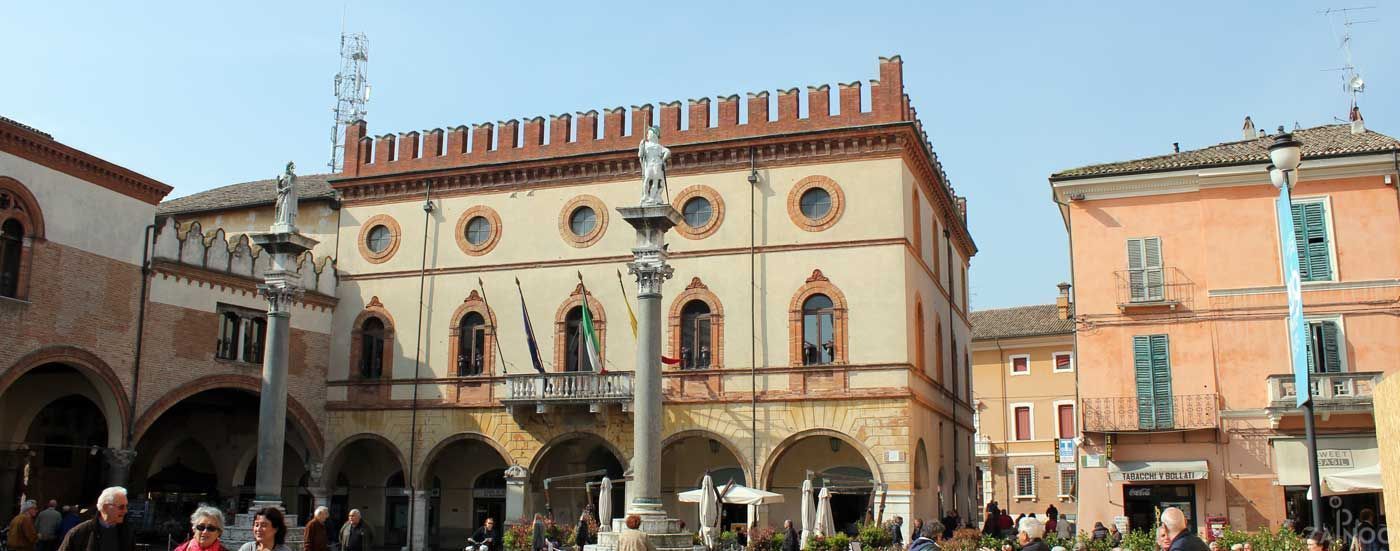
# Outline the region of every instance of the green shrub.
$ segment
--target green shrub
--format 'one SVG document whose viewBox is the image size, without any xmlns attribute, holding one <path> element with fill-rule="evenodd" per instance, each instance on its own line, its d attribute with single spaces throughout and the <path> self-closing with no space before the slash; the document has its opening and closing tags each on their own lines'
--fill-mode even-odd
<svg viewBox="0 0 1400 551">
<path fill-rule="evenodd" d="M 785 540 L 785 533 L 781 532 L 770 531 L 772 534 L 768 541 L 768 546 L 760 549 L 756 547 L 756 551 L 781 551 Z"/>
<path fill-rule="evenodd" d="M 1154 531 L 1134 530 L 1124 535 L 1120 547 L 1125 551 L 1155 551 L 1156 545 Z"/>
<path fill-rule="evenodd" d="M 860 524 L 858 527 L 857 541 L 861 542 L 863 551 L 884 549 L 892 547 L 893 541 L 893 537 L 888 527 L 874 522 Z"/>
<path fill-rule="evenodd" d="M 838 532 L 838 533 L 825 539 L 826 551 L 848 551 L 850 546 L 851 540 L 846 534 Z"/>
<path fill-rule="evenodd" d="M 723 549 L 731 548 L 737 546 L 737 535 L 731 531 L 723 531 L 718 534 L 716 540 L 718 548 Z"/>
</svg>

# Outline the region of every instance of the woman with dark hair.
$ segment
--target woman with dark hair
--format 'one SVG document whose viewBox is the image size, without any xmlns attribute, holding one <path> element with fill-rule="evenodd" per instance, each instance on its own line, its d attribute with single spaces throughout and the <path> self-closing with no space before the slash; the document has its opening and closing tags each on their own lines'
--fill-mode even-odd
<svg viewBox="0 0 1400 551">
<path fill-rule="evenodd" d="M 254 517 L 252 529 L 254 541 L 248 542 L 240 547 L 239 551 L 290 551 L 285 542 L 287 530 L 283 514 L 280 509 L 273 507 L 267 507 L 257 511 Z"/>
</svg>

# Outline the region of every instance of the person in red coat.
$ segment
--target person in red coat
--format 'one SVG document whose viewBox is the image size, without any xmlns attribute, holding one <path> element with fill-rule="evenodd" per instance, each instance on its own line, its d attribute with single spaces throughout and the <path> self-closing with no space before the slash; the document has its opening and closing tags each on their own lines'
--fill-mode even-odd
<svg viewBox="0 0 1400 551">
<path fill-rule="evenodd" d="M 191 528 L 193 533 L 191 539 L 178 546 L 174 551 L 229 551 L 221 542 L 221 536 L 223 528 L 223 514 L 219 509 L 205 505 L 200 505 L 191 516 Z"/>
</svg>

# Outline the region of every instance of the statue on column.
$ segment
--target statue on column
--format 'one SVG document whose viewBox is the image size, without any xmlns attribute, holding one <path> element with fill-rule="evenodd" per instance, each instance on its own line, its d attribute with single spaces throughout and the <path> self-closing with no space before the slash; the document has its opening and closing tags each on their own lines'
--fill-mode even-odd
<svg viewBox="0 0 1400 551">
<path fill-rule="evenodd" d="M 667 187 L 665 165 L 670 156 L 670 150 L 659 143 L 659 128 L 652 126 L 647 129 L 646 136 L 639 146 L 639 156 L 644 184 L 641 205 L 645 206 L 663 204 L 667 202 L 663 197 L 663 192 Z"/>
<path fill-rule="evenodd" d="M 298 198 L 296 188 L 296 182 L 295 167 L 293 162 L 288 162 L 284 174 L 278 176 L 277 180 L 274 227 L 286 231 L 294 231 L 296 226 L 296 218 L 298 206 Z"/>
</svg>

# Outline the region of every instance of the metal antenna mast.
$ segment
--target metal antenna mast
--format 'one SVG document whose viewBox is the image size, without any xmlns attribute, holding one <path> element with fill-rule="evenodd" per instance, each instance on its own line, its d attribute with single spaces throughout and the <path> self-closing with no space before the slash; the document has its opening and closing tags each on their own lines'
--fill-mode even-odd
<svg viewBox="0 0 1400 551">
<path fill-rule="evenodd" d="M 1357 104 L 1357 96 L 1364 91 L 1365 83 L 1353 63 L 1351 48 L 1352 30 L 1353 25 L 1377 22 L 1378 20 L 1372 19 L 1357 21 L 1352 20 L 1351 12 L 1375 9 L 1376 6 L 1361 6 L 1346 8 L 1331 8 L 1319 11 L 1320 13 L 1327 16 L 1331 22 L 1333 14 L 1340 14 L 1342 18 L 1342 33 L 1339 40 L 1346 64 L 1341 67 L 1326 70 L 1340 72 L 1343 79 L 1343 89 L 1350 97 L 1350 108 L 1355 108 Z"/>
<path fill-rule="evenodd" d="M 340 41 L 340 69 L 335 78 L 335 87 L 336 105 L 334 109 L 334 123 L 331 137 L 332 155 L 329 167 L 332 172 L 339 172 L 343 169 L 344 149 L 348 144 L 341 143 L 347 126 L 355 121 L 363 119 L 367 114 L 366 105 L 370 98 L 371 89 L 366 76 L 366 68 L 368 60 L 366 36 L 362 33 L 347 33 L 342 30 Z"/>
</svg>

